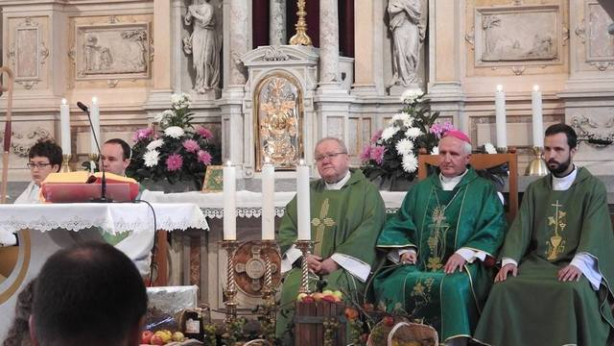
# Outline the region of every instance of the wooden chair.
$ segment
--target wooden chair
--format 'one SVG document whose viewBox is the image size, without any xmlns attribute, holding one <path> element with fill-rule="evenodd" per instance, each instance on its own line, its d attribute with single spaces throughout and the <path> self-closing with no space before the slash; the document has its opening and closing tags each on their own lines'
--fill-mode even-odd
<svg viewBox="0 0 614 346">
<path fill-rule="evenodd" d="M 509 196 L 506 204 L 507 208 L 506 215 L 508 222 L 512 222 L 516 215 L 518 210 L 518 178 L 517 155 L 514 150 L 504 154 L 486 154 L 480 153 L 472 154 L 470 162 L 471 166 L 477 170 L 485 169 L 495 167 L 507 163 L 509 171 L 508 182 L 508 186 Z M 422 180 L 426 178 L 428 174 L 428 166 L 439 166 L 439 155 L 433 155 L 420 154 L 418 158 L 418 179 Z"/>
</svg>

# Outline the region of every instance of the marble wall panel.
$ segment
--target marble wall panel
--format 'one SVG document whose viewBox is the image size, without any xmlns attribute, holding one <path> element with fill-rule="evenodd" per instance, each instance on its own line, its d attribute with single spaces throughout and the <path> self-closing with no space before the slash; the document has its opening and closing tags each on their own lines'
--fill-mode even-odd
<svg viewBox="0 0 614 346">
<path fill-rule="evenodd" d="M 8 47 L 6 59 L 9 65 L 13 70 L 15 75 L 16 89 L 24 89 L 28 90 L 45 89 L 48 85 L 48 76 L 47 59 L 49 55 L 48 43 L 49 25 L 49 18 L 46 16 L 37 16 L 33 17 L 13 17 L 8 20 Z"/>
</svg>

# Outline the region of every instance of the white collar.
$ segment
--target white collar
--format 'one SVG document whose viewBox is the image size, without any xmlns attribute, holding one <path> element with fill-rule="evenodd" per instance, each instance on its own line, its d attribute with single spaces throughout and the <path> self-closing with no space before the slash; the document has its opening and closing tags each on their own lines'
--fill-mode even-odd
<svg viewBox="0 0 614 346">
<path fill-rule="evenodd" d="M 439 176 L 442 187 L 444 191 L 449 191 L 453 190 L 456 186 L 468 172 L 467 168 L 463 173 L 457 176 L 453 177 L 446 177 L 442 174 L 440 172 Z"/>
<path fill-rule="evenodd" d="M 351 174 L 349 170 L 348 171 L 346 174 L 346 176 L 339 181 L 335 183 L 330 183 L 330 184 L 325 182 L 325 186 L 326 190 L 340 190 L 350 178 L 351 176 Z"/>
<path fill-rule="evenodd" d="M 568 190 L 573 183 L 577 175 L 577 169 L 574 164 L 574 168 L 571 173 L 564 177 L 559 178 L 553 175 L 552 176 L 552 186 L 553 190 L 558 191 L 563 191 Z"/>
</svg>

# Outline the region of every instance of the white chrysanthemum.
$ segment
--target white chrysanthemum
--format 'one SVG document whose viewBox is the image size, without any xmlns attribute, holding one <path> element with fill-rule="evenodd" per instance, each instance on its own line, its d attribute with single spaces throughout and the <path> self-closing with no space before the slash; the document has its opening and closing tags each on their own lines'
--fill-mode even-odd
<svg viewBox="0 0 614 346">
<path fill-rule="evenodd" d="M 496 149 L 492 143 L 489 142 L 484 144 L 484 150 L 489 154 L 495 154 L 497 153 Z"/>
<path fill-rule="evenodd" d="M 408 173 L 414 173 L 417 169 L 418 165 L 418 161 L 415 155 L 411 154 L 407 154 L 409 155 L 404 155 L 403 158 L 402 162 L 403 170 Z"/>
<path fill-rule="evenodd" d="M 404 103 L 411 103 L 416 100 L 420 98 L 423 94 L 422 90 L 418 88 L 410 88 L 412 89 L 407 89 L 402 93 L 401 97 L 401 101 Z"/>
<path fill-rule="evenodd" d="M 166 110 L 162 112 L 157 114 L 154 118 L 154 122 L 157 123 L 162 123 L 162 122 L 170 117 L 171 117 L 175 114 L 170 110 Z"/>
<path fill-rule="evenodd" d="M 407 113 L 403 112 L 399 113 L 397 113 L 392 117 L 391 121 L 393 121 L 393 122 L 398 120 L 405 121 L 409 119 L 410 117 L 411 116 Z"/>
<path fill-rule="evenodd" d="M 189 107 L 191 103 L 191 97 L 189 94 L 183 93 L 181 94 L 175 94 L 171 95 L 171 101 L 173 108 L 177 109 L 182 108 Z"/>
<path fill-rule="evenodd" d="M 414 144 L 411 140 L 407 139 L 401 139 L 396 145 L 396 149 L 398 153 L 402 155 L 406 155 L 412 153 L 413 147 L 414 149 Z"/>
<path fill-rule="evenodd" d="M 162 146 L 163 145 L 163 141 L 162 139 L 158 139 L 149 143 L 146 148 L 150 151 L 153 150 L 154 150 Z"/>
<path fill-rule="evenodd" d="M 405 135 L 407 138 L 414 139 L 421 135 L 422 133 L 419 128 L 415 127 L 411 128 L 409 128 L 405 133 Z"/>
<path fill-rule="evenodd" d="M 431 155 L 439 155 L 439 150 L 438 146 L 434 147 L 433 147 L 431 151 Z"/>
<path fill-rule="evenodd" d="M 393 136 L 399 131 L 399 127 L 393 126 L 385 128 L 382 132 L 381 137 L 384 140 L 389 140 Z"/>
<path fill-rule="evenodd" d="M 179 138 L 184 135 L 185 132 L 184 131 L 181 127 L 176 126 L 172 126 L 165 129 L 164 132 L 165 135 L 174 138 Z"/>
<path fill-rule="evenodd" d="M 159 160 L 159 152 L 156 150 L 151 150 L 146 152 L 143 156 L 145 166 L 149 167 L 153 167 L 157 165 Z"/>
<path fill-rule="evenodd" d="M 408 127 L 406 128 L 410 128 L 412 127 L 414 122 L 414 118 L 410 116 L 407 119 L 403 121 L 403 126 Z"/>
</svg>

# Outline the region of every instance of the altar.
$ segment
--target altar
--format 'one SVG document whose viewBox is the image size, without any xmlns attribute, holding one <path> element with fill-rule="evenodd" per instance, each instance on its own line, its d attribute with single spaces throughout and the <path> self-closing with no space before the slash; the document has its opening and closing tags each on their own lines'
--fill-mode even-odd
<svg viewBox="0 0 614 346">
<path fill-rule="evenodd" d="M 0 338 L 3 338 L 13 318 L 17 295 L 26 284 L 37 275 L 47 258 L 58 250 L 85 241 L 102 239 L 100 230 L 113 234 L 126 230 L 134 232 L 145 232 L 166 231 L 185 230 L 190 229 L 194 232 L 206 232 L 209 228 L 205 217 L 200 209 L 196 205 L 187 203 L 159 204 L 114 203 L 108 204 L 79 203 L 73 204 L 0 205 L 0 229 L 16 233 L 18 237 L 17 257 L 12 270 L 5 280 L 0 282 Z"/>
</svg>

